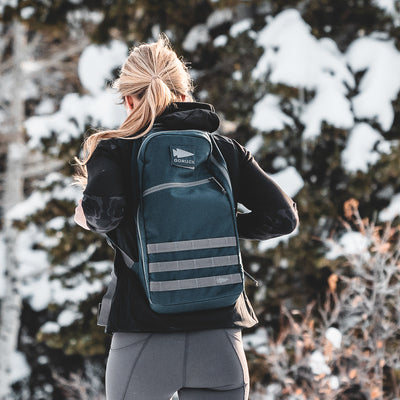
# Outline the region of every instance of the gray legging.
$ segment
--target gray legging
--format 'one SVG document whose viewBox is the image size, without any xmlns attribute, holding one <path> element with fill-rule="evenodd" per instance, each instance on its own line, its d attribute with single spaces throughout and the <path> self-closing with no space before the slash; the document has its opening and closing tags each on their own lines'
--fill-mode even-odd
<svg viewBox="0 0 400 400">
<path fill-rule="evenodd" d="M 248 369 L 242 342 L 241 329 L 217 329 L 200 331 L 169 333 L 114 333 L 106 369 L 106 394 L 107 400 L 170 400 L 176 391 L 180 400 L 248 400 L 249 378 Z"/>
</svg>

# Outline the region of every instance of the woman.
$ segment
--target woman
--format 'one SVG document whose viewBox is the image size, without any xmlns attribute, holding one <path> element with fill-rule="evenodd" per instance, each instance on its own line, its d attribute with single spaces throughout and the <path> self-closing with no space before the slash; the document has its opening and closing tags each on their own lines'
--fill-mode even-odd
<svg viewBox="0 0 400 400">
<path fill-rule="evenodd" d="M 192 129 L 213 132 L 218 128 L 219 120 L 212 106 L 192 101 L 190 94 L 192 87 L 187 68 L 169 46 L 166 38 L 161 37 L 157 43 L 141 45 L 133 49 L 124 64 L 115 85 L 124 101 L 128 116 L 119 129 L 92 134 L 84 143 L 84 159 L 79 162 L 80 173 L 74 177 L 85 189 L 75 213 L 75 221 L 86 229 L 107 234 L 115 250 L 114 269 L 110 286 L 102 301 L 97 323 L 105 327 L 106 332 L 113 334 L 106 372 L 106 394 L 108 400 L 136 399 L 145 400 L 169 400 L 176 391 L 182 400 L 241 400 L 249 398 L 249 375 L 241 337 L 241 329 L 253 327 L 258 321 L 245 293 L 242 293 L 234 305 L 213 310 L 171 314 L 158 314 L 150 308 L 144 291 L 137 276 L 127 266 L 139 258 L 134 219 L 138 203 L 136 180 L 131 174 L 131 157 L 144 135 L 155 126 L 163 130 L 179 130 Z M 233 190 L 234 200 L 246 206 L 252 212 L 237 215 L 239 237 L 263 240 L 292 232 L 299 223 L 295 204 L 258 165 L 249 152 L 232 139 L 214 134 L 214 138 L 227 164 Z"/>
</svg>

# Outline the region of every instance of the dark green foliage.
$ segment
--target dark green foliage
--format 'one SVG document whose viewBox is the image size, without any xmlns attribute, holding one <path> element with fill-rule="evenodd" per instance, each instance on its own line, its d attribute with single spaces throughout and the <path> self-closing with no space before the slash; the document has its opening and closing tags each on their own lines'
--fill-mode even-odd
<svg viewBox="0 0 400 400">
<path fill-rule="evenodd" d="M 324 37 L 329 37 L 334 39 L 340 49 L 344 51 L 351 42 L 361 35 L 367 35 L 375 31 L 386 31 L 391 28 L 393 23 L 391 17 L 384 14 L 381 9 L 376 6 L 372 0 L 338 0 L 334 1 L 326 0 L 308 0 L 302 13 L 304 19 L 312 28 L 312 32 L 317 38 Z"/>
<path fill-rule="evenodd" d="M 95 43 L 105 43 L 111 38 L 119 38 L 131 45 L 152 39 L 157 24 L 160 32 L 169 32 L 173 48 L 188 61 L 197 74 L 195 98 L 212 103 L 220 115 L 237 127 L 228 135 L 244 144 L 258 133 L 250 124 L 254 106 L 265 94 L 270 93 L 281 97 L 280 108 L 294 123 L 281 130 L 263 134 L 264 144 L 256 156 L 261 166 L 270 174 L 280 171 L 273 165 L 276 157 L 283 157 L 289 166 L 295 166 L 304 180 L 304 186 L 295 198 L 299 212 L 301 224 L 297 235 L 265 252 L 259 250 L 257 242 L 247 242 L 243 247 L 243 258 L 246 269 L 265 285 L 265 292 L 248 283 L 247 290 L 261 322 L 275 338 L 285 324 L 280 315 L 281 303 L 304 310 L 310 301 L 324 303 L 328 277 L 342 266 L 343 260 L 329 261 L 325 259 L 326 247 L 321 240 L 342 231 L 343 203 L 353 197 L 360 200 L 360 214 L 371 219 L 388 204 L 390 195 L 400 191 L 400 144 L 395 144 L 391 155 L 385 155 L 366 173 L 347 173 L 341 163 L 341 154 L 347 143 L 350 132 L 322 123 L 320 136 L 306 143 L 302 138 L 304 128 L 294 105 L 301 97 L 305 105 L 313 99 L 315 92 L 270 82 L 266 79 L 256 81 L 250 76 L 263 51 L 246 31 L 234 38 L 229 35 L 229 28 L 235 20 L 223 23 L 210 31 L 210 41 L 199 45 L 193 53 L 183 52 L 182 43 L 192 26 L 205 22 L 210 14 L 219 8 L 240 6 L 247 10 L 244 15 L 253 17 L 252 29 L 256 32 L 264 28 L 266 14 L 276 15 L 284 9 L 297 7 L 316 38 L 331 37 L 343 52 L 358 37 L 374 31 L 386 32 L 400 49 L 400 30 L 384 12 L 375 6 L 373 0 L 306 0 L 242 1 L 180 0 L 176 1 L 136 0 L 83 0 L 83 8 L 104 13 L 103 21 L 97 26 L 87 26 L 87 34 Z M 34 369 L 30 385 L 34 388 L 48 381 L 55 385 L 50 368 L 35 361 L 39 355 L 47 354 L 50 364 L 58 374 L 67 377 L 69 371 L 83 369 L 83 358 L 101 355 L 104 362 L 110 340 L 96 324 L 96 308 L 103 292 L 90 295 L 88 299 L 77 306 L 83 317 L 55 334 L 43 334 L 39 328 L 47 321 L 55 321 L 62 310 L 73 304 L 51 304 L 48 310 L 34 312 L 26 302 L 23 311 L 20 345 Z M 106 245 L 103 237 L 79 228 L 71 221 L 66 221 L 62 231 L 46 228 L 46 236 L 59 238 L 58 244 L 47 249 L 51 265 L 67 265 L 71 254 L 84 252 L 92 244 L 96 248 L 88 259 L 64 271 L 52 270 L 51 279 L 61 281 L 66 288 L 77 276 L 90 282 L 101 280 L 106 283 L 109 271 L 99 272 L 89 262 L 112 259 L 112 250 Z M 8 21 L 17 16 L 22 8 L 34 5 L 36 13 L 26 22 L 32 30 L 41 30 L 45 43 L 55 46 L 67 38 L 66 13 L 82 7 L 65 0 L 52 1 L 50 6 L 31 0 L 20 1 L 16 10 L 6 7 L 1 20 Z M 67 178 L 74 172 L 73 157 L 79 153 L 84 133 L 59 147 L 55 131 L 52 137 L 43 140 L 44 151 L 52 155 L 57 147 L 57 156 L 65 162 L 60 171 Z M 43 229 L 48 221 L 57 216 L 73 216 L 75 204 L 71 201 L 54 199 L 26 220 L 14 223 L 23 230 L 30 222 Z M 253 383 L 269 384 L 273 379 L 263 357 L 254 350 L 247 353 Z M 365 121 L 390 140 L 400 138 L 400 94 L 393 102 L 395 121 L 389 132 L 383 132 L 375 121 Z M 69 71 L 69 79 L 63 81 L 65 93 L 83 93 L 75 71 Z M 356 87 L 349 94 L 350 99 L 359 92 L 359 84 L 365 71 L 355 73 Z M 212 40 L 221 35 L 227 35 L 226 46 L 215 47 Z M 37 104 L 37 99 L 25 107 L 30 116 Z M 29 181 L 26 188 L 27 195 L 34 190 L 34 182 Z M 62 399 L 66 396 L 57 388 L 53 398 Z M 60 183 L 56 182 L 41 190 L 51 191 Z M 0 159 L 0 171 L 4 170 L 4 160 Z M 250 269 L 253 264 L 259 265 L 257 272 Z M 89 132 L 90 120 L 83 131 Z M 44 245 L 36 244 L 38 250 Z"/>
</svg>

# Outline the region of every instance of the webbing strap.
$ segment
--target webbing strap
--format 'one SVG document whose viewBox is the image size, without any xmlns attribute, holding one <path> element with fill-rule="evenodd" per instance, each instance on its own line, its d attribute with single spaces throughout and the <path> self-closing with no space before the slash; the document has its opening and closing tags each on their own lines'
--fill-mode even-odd
<svg viewBox="0 0 400 400">
<path fill-rule="evenodd" d="M 240 273 L 232 274 L 198 278 L 179 280 L 168 281 L 150 282 L 150 291 L 155 292 L 167 291 L 180 290 L 200 288 L 215 286 L 234 284 L 242 282 L 242 277 Z"/>
<path fill-rule="evenodd" d="M 227 255 L 229 256 L 224 256 L 205 258 L 192 259 L 175 261 L 165 262 L 159 262 L 149 263 L 149 272 L 152 273 L 172 271 L 180 271 L 184 270 L 206 268 L 226 266 L 234 265 L 239 264 L 239 257 L 236 255 Z"/>
<path fill-rule="evenodd" d="M 172 252 L 204 249 L 213 248 L 228 247 L 237 246 L 236 237 L 218 237 L 220 238 L 215 238 L 192 240 L 185 241 L 167 242 L 161 243 L 147 244 L 147 248 L 148 254 L 152 254 L 168 252 Z"/>
<path fill-rule="evenodd" d="M 102 326 L 107 326 L 113 297 L 115 293 L 117 282 L 117 278 L 113 269 L 111 273 L 111 281 L 108 286 L 108 288 L 99 305 L 98 316 L 97 321 L 97 325 Z"/>
</svg>

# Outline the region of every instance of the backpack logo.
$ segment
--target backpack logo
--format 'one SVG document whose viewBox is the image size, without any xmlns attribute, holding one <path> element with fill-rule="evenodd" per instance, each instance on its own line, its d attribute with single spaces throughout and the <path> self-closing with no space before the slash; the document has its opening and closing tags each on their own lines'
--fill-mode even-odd
<svg viewBox="0 0 400 400">
<path fill-rule="evenodd" d="M 179 148 L 175 149 L 173 149 L 173 156 L 179 158 L 194 156 L 194 153 L 191 153 L 186 151 Z"/>
<path fill-rule="evenodd" d="M 224 284 L 229 281 L 229 278 L 228 278 L 221 276 L 216 278 L 216 283 L 219 284 Z"/>
<path fill-rule="evenodd" d="M 170 146 L 171 154 L 171 165 L 184 168 L 195 169 L 196 166 L 195 153 L 193 146 L 174 146 Z"/>
</svg>

